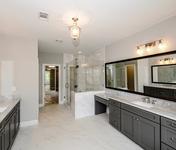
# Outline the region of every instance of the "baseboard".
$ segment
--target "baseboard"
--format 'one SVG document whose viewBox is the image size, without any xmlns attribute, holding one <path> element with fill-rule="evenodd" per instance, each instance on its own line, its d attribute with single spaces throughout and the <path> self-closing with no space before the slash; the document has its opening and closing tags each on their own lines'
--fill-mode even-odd
<svg viewBox="0 0 176 150">
<path fill-rule="evenodd" d="M 38 120 L 33 120 L 29 121 L 24 121 L 20 123 L 20 127 L 26 127 L 36 125 L 38 124 Z"/>
</svg>

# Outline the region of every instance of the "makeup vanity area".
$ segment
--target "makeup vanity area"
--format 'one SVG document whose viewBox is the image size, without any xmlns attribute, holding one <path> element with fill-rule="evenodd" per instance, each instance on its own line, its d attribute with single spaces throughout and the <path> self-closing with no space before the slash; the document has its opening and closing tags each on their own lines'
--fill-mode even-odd
<svg viewBox="0 0 176 150">
<path fill-rule="evenodd" d="M 173 52 L 169 52 L 142 57 L 135 58 L 113 62 L 107 63 L 105 65 L 105 78 L 106 92 L 101 94 L 95 94 L 95 115 L 99 114 L 104 113 L 109 109 L 109 123 L 115 128 L 136 143 L 146 150 L 176 150 L 176 60 L 176 51 L 171 51 Z"/>
</svg>

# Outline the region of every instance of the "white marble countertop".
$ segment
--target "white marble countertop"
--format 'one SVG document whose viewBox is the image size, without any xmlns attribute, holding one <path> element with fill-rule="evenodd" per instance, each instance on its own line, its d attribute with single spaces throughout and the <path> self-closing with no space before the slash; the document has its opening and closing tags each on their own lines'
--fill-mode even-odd
<svg viewBox="0 0 176 150">
<path fill-rule="evenodd" d="M 149 108 L 138 105 L 133 103 L 135 101 L 139 101 L 143 100 L 141 98 L 147 96 L 140 96 L 142 97 L 140 98 L 135 98 L 132 97 L 128 98 L 121 96 L 113 95 L 112 93 L 112 95 L 108 93 L 104 93 L 100 94 L 97 94 L 95 95 L 105 99 L 109 100 L 110 97 L 112 99 L 120 102 L 126 104 L 142 109 L 153 113 L 159 115 L 176 121 L 176 102 L 173 102 L 165 100 L 154 98 L 150 98 L 153 99 L 157 100 L 156 104 L 153 105 L 153 107 Z"/>
<path fill-rule="evenodd" d="M 17 97 L 15 98 L 5 98 L 0 96 L 0 108 L 7 107 L 3 112 L 0 112 L 0 124 L 3 120 L 10 112 L 20 100 L 19 96 L 17 99 Z"/>
</svg>

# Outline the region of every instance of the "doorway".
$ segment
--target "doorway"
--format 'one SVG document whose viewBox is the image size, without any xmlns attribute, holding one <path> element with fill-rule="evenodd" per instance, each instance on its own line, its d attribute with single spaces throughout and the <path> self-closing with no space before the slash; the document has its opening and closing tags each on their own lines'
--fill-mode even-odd
<svg viewBox="0 0 176 150">
<path fill-rule="evenodd" d="M 126 74 L 126 87 L 129 89 L 127 90 L 134 91 L 136 90 L 136 68 L 135 64 L 130 64 L 125 66 L 126 70 L 125 68 L 126 72 L 125 70 Z"/>
<path fill-rule="evenodd" d="M 51 64 L 44 64 L 43 67 L 43 71 L 42 75 L 43 81 L 42 85 L 43 91 L 42 98 L 43 102 L 42 102 L 44 106 L 54 104 L 59 104 L 60 90 L 60 80 L 59 82 L 60 76 L 60 67 L 59 65 Z"/>
</svg>

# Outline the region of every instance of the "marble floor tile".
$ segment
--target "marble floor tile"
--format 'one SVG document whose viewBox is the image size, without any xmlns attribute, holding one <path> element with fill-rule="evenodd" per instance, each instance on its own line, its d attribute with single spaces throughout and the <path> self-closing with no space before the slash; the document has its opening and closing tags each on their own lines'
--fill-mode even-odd
<svg viewBox="0 0 176 150">
<path fill-rule="evenodd" d="M 108 122 L 108 116 L 105 114 L 97 115 L 97 116 L 82 118 L 84 119 L 75 120 L 68 106 L 50 105 L 41 109 L 40 112 L 39 124 L 31 127 L 21 128 L 12 148 L 12 150 L 143 150 L 140 147 L 119 132 L 112 127 Z"/>
</svg>

